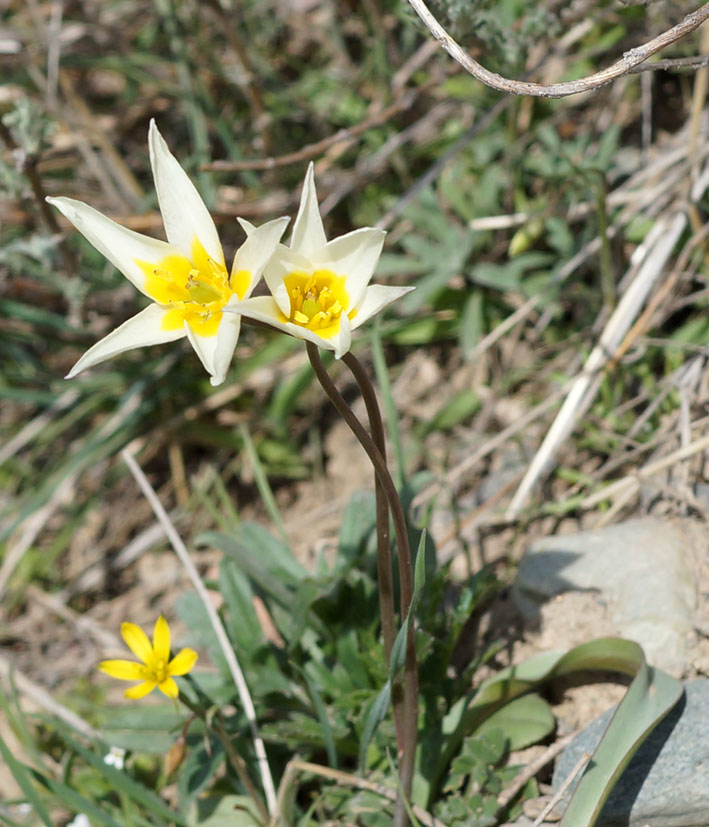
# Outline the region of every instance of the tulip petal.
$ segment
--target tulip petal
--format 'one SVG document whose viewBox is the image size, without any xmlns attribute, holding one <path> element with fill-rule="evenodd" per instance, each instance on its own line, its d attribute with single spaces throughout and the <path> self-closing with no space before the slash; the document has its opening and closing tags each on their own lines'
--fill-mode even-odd
<svg viewBox="0 0 709 827">
<path fill-rule="evenodd" d="M 137 260 L 156 264 L 168 256 L 179 254 L 175 248 L 165 242 L 138 233 L 123 227 L 91 207 L 75 199 L 61 197 L 45 199 L 62 213 L 90 243 L 145 295 L 145 271 L 137 264 Z"/>
<path fill-rule="evenodd" d="M 325 339 L 314 331 L 288 321 L 281 312 L 273 298 L 269 296 L 250 297 L 242 302 L 233 303 L 229 308 L 242 315 L 262 322 L 302 340 L 310 341 L 321 347 L 331 350 L 335 350 L 335 339 L 337 334 L 330 339 Z"/>
<path fill-rule="evenodd" d="M 187 323 L 184 329 L 190 343 L 197 354 L 204 367 L 210 375 L 210 382 L 212 386 L 216 386 L 224 382 L 231 362 L 240 332 L 241 319 L 237 313 L 223 312 L 216 335 L 206 337 L 198 335 Z"/>
<path fill-rule="evenodd" d="M 331 338 L 328 341 L 332 343 L 332 347 L 336 359 L 340 359 L 346 353 L 350 350 L 351 342 L 351 324 L 349 318 L 343 313 L 340 319 L 340 324 L 339 331 Z"/>
<path fill-rule="evenodd" d="M 170 629 L 165 617 L 161 614 L 157 619 L 154 627 L 153 636 L 153 650 L 155 657 L 167 663 L 170 655 Z"/>
<path fill-rule="evenodd" d="M 362 228 L 339 237 L 329 242 L 310 259 L 314 269 L 324 268 L 346 277 L 346 288 L 351 302 L 350 307 L 355 307 L 361 300 L 377 265 L 386 235 L 385 231 L 375 228 Z"/>
<path fill-rule="evenodd" d="M 298 213 L 293 226 L 290 248 L 295 251 L 309 257 L 323 247 L 327 241 L 319 210 L 314 180 L 314 165 L 310 161 L 305 178 Z"/>
<path fill-rule="evenodd" d="M 144 663 L 153 655 L 153 648 L 150 641 L 144 631 L 136 624 L 124 621 L 121 625 L 121 635 L 126 644 L 136 657 Z"/>
<path fill-rule="evenodd" d="M 178 697 L 179 693 L 179 689 L 176 682 L 171 678 L 169 677 L 158 684 L 158 689 L 169 698 L 174 699 Z"/>
<path fill-rule="evenodd" d="M 237 285 L 232 283 L 232 289 L 236 291 L 240 299 L 247 298 L 261 277 L 266 265 L 273 255 L 284 231 L 289 221 L 289 217 L 283 217 L 270 221 L 249 233 L 247 239 L 236 252 L 232 268 L 232 276 L 240 272 L 246 272 L 250 274 L 250 283 L 242 295 Z"/>
<path fill-rule="evenodd" d="M 195 236 L 212 259 L 224 267 L 224 257 L 217 231 L 211 216 L 196 188 L 171 152 L 156 126 L 155 121 L 151 120 L 149 132 L 149 142 L 150 158 L 160 209 L 163 219 L 168 240 L 188 258 L 192 258 L 193 245 Z"/>
<path fill-rule="evenodd" d="M 126 351 L 143 346 L 159 344 L 173 341 L 185 336 L 184 327 L 173 329 L 162 329 L 162 322 L 169 310 L 156 304 L 152 304 L 125 322 L 94 345 L 80 358 L 67 375 L 67 379 L 72 378 L 82 371 Z"/>
<path fill-rule="evenodd" d="M 255 225 L 246 219 L 237 216 L 237 221 L 240 225 L 244 231 L 248 238 L 257 228 Z"/>
<path fill-rule="evenodd" d="M 194 666 L 198 658 L 198 653 L 190 648 L 184 648 L 168 663 L 168 670 L 170 674 L 179 676 L 187 674 Z"/>
<path fill-rule="evenodd" d="M 144 668 L 142 664 L 131 661 L 118 659 L 114 660 L 107 660 L 103 661 L 98 665 L 98 669 L 111 677 L 121 680 L 129 680 L 134 681 L 143 679 L 143 672 Z"/>
<path fill-rule="evenodd" d="M 396 287 L 380 285 L 372 285 L 367 288 L 360 304 L 357 308 L 354 316 L 351 320 L 351 326 L 353 330 L 356 329 L 374 315 L 394 301 L 413 290 L 415 287 Z"/>
<path fill-rule="evenodd" d="M 303 255 L 279 244 L 265 267 L 263 275 L 272 295 L 283 315 L 289 318 L 291 311 L 291 300 L 284 281 L 285 277 L 294 272 L 311 273 L 313 268 L 309 259 Z"/>
<path fill-rule="evenodd" d="M 146 681 L 138 685 L 130 688 L 125 691 L 124 696 L 127 698 L 135 700 L 141 699 L 149 694 L 154 690 L 157 684 L 153 681 Z"/>
</svg>

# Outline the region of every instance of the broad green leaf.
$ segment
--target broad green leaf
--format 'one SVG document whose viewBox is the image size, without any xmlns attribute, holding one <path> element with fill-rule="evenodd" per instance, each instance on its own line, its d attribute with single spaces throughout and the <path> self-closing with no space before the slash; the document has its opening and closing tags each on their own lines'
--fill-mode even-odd
<svg viewBox="0 0 709 827">
<path fill-rule="evenodd" d="M 537 694 L 528 694 L 520 697 L 503 706 L 487 718 L 476 730 L 476 734 L 483 735 L 497 729 L 502 733 L 506 741 L 506 747 L 509 751 L 524 749 L 549 735 L 554 729 L 556 724 L 554 716 L 548 703 Z"/>
<path fill-rule="evenodd" d="M 639 747 L 652 730 L 673 707 L 682 694 L 682 686 L 680 682 L 660 670 L 647 665 L 644 658 L 636 677 L 618 706 L 575 791 L 561 822 L 562 827 L 591 827 L 596 821 L 611 791 L 625 768 Z"/>
<path fill-rule="evenodd" d="M 101 736 L 108 744 L 128 750 L 145 752 L 154 754 L 166 752 L 174 742 L 173 732 L 184 723 L 188 715 L 186 711 L 177 713 L 172 706 L 145 705 L 110 709 L 110 717 L 106 717 L 105 722 L 101 729 Z"/>
<path fill-rule="evenodd" d="M 645 693 L 658 692 L 650 689 L 646 672 L 647 668 L 641 647 L 636 643 L 618 638 L 601 638 L 580 645 L 566 652 L 555 651 L 540 654 L 518 665 L 508 667 L 482 683 L 478 689 L 466 698 L 460 699 L 445 717 L 442 726 L 444 741 L 437 767 L 426 780 L 428 786 L 427 799 L 434 795 L 443 772 L 457 752 L 465 735 L 476 730 L 484 720 L 505 704 L 534 689 L 544 682 L 572 673 L 592 670 L 613 671 L 632 676 L 639 676 L 639 685 L 637 702 L 644 704 Z M 676 701 L 681 691 L 681 684 L 666 676 L 660 682 L 660 698 L 656 703 L 660 705 L 667 704 L 663 716 Z M 650 724 L 647 715 L 645 736 L 658 717 Z M 572 827 L 587 827 L 582 821 Z M 619 755 L 618 761 L 625 760 Z"/>
</svg>

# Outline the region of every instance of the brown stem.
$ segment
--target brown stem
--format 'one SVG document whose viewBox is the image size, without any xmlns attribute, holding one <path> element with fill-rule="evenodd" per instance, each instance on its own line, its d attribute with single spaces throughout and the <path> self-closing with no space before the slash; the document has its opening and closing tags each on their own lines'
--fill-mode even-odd
<svg viewBox="0 0 709 827">
<path fill-rule="evenodd" d="M 369 457 L 386 494 L 395 528 L 399 557 L 399 568 L 402 620 L 407 618 L 413 595 L 413 571 L 405 517 L 399 496 L 384 459 L 370 435 L 359 421 L 333 383 L 323 365 L 316 344 L 305 342 L 311 364 L 318 380 L 335 407 L 357 438 Z M 418 728 L 418 680 L 413 621 L 409 619 L 404 674 L 404 747 L 399 766 L 400 779 L 404 797 L 409 798 L 412 783 Z M 408 824 L 408 817 L 401 797 L 397 801 L 394 825 L 400 827 Z"/>
<path fill-rule="evenodd" d="M 382 629 L 387 665 L 389 665 L 396 634 L 393 581 L 389 529 L 389 510 L 386 492 L 375 471 L 376 520 L 377 530 L 377 560 L 378 588 Z M 353 354 L 349 353 L 342 357 L 358 384 L 367 409 L 372 439 L 386 464 L 386 452 L 385 433 L 381 414 L 375 392 L 363 366 Z M 404 732 L 401 682 L 397 681 L 392 688 L 392 699 L 399 757 L 403 754 L 404 740 Z"/>
</svg>

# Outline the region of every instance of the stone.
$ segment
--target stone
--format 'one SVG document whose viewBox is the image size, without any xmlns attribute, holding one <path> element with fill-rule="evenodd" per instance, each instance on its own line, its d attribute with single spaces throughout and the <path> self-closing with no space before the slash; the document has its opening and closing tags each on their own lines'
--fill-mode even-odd
<svg viewBox="0 0 709 827">
<path fill-rule="evenodd" d="M 526 621 L 541 624 L 544 604 L 552 598 L 569 593 L 583 595 L 586 602 L 593 604 L 582 617 L 574 616 L 574 640 L 563 641 L 569 647 L 594 638 L 602 634 L 615 634 L 635 641 L 643 646 L 648 662 L 680 677 L 687 668 L 695 636 L 693 623 L 696 610 L 696 590 L 694 582 L 694 541 L 679 522 L 643 517 L 594 531 L 545 538 L 537 542 L 523 555 L 513 591 L 514 600 Z"/>
<path fill-rule="evenodd" d="M 596 823 L 597 827 L 709 827 L 709 679 L 699 679 L 686 682 L 684 696 L 650 734 L 633 757 L 613 789 Z M 584 752 L 593 753 L 614 710 L 610 709 L 579 734 L 561 755 L 554 772 L 552 785 L 557 791 L 571 772 Z M 563 813 L 575 783 L 560 804 L 559 810 Z"/>
</svg>

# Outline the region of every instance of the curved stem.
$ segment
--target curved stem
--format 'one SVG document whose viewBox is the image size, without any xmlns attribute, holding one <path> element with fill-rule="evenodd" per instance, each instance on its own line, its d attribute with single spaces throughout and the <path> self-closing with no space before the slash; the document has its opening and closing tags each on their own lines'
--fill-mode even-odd
<svg viewBox="0 0 709 827">
<path fill-rule="evenodd" d="M 387 665 L 389 665 L 396 634 L 393 580 L 389 528 L 389 507 L 385 490 L 375 471 L 376 520 L 377 530 L 377 563 L 378 585 L 382 631 Z M 386 464 L 386 447 L 384 426 L 376 395 L 363 366 L 352 354 L 348 352 L 343 358 L 358 384 L 367 410 L 372 438 Z M 399 756 L 403 753 L 404 737 L 401 686 L 398 681 L 396 686 L 392 687 L 392 698 Z"/>
<path fill-rule="evenodd" d="M 405 517 L 399 496 L 384 459 L 370 435 L 359 421 L 333 383 L 323 365 L 316 344 L 305 342 L 311 364 L 318 380 L 333 404 L 352 431 L 370 458 L 387 498 L 394 524 L 399 554 L 399 568 L 402 622 L 407 618 L 413 595 L 413 571 Z M 411 788 L 418 730 L 418 676 L 413 623 L 409 622 L 404 673 L 404 748 L 399 767 L 400 779 L 404 795 L 409 799 Z M 402 801 L 397 803 L 397 810 L 394 823 L 396 827 L 407 824 L 408 818 Z"/>
</svg>

